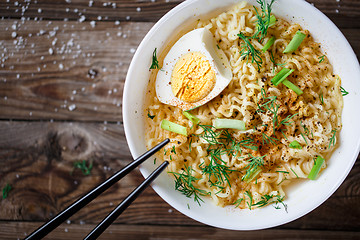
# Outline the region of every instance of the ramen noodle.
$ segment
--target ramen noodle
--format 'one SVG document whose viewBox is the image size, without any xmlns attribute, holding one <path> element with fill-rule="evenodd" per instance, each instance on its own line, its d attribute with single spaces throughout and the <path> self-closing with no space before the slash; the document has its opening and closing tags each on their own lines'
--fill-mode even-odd
<svg viewBox="0 0 360 240">
<path fill-rule="evenodd" d="M 223 206 L 234 205 L 240 208 L 256 208 L 272 203 L 281 203 L 285 196 L 284 187 L 299 178 L 307 178 L 317 158 L 323 158 L 322 169 L 326 167 L 326 163 L 337 144 L 336 140 L 341 129 L 341 114 L 343 103 L 340 78 L 333 74 L 332 67 L 326 57 L 321 51 L 320 45 L 314 41 L 309 32 L 297 24 L 277 18 L 276 23 L 267 29 L 267 34 L 262 41 L 252 38 L 248 38 L 254 48 L 260 50 L 271 37 L 276 37 L 273 45 L 266 51 L 261 53 L 261 66 L 252 60 L 252 55 L 244 57 L 244 40 L 239 37 L 240 32 L 245 36 L 252 36 L 257 30 L 257 13 L 254 7 L 243 2 L 209 20 L 199 20 L 196 28 L 207 28 L 213 35 L 219 48 L 223 50 L 229 60 L 233 76 L 229 85 L 213 100 L 188 112 L 201 120 L 197 125 L 187 119 L 180 108 L 163 104 L 157 99 L 155 89 L 155 73 L 151 77 L 145 106 L 146 122 L 146 144 L 149 149 L 167 137 L 172 141 L 157 156 L 156 160 L 169 161 L 168 172 L 175 180 L 175 188 L 201 204 L 201 200 L 206 197 L 211 198 L 216 205 Z M 300 96 L 283 84 L 275 86 L 270 82 L 282 68 L 295 69 L 287 78 L 304 92 Z M 215 129 L 213 125 L 216 118 L 238 119 L 246 123 L 246 131 L 232 129 Z M 189 135 L 185 136 L 161 129 L 160 124 L 165 119 L 186 127 Z M 299 47 L 292 53 L 284 55 L 283 51 L 298 31 L 307 35 Z"/>
</svg>

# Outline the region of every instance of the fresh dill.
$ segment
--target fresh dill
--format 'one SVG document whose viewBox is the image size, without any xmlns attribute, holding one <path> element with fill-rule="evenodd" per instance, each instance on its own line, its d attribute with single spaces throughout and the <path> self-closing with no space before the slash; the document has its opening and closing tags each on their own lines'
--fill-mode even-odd
<svg viewBox="0 0 360 240">
<path fill-rule="evenodd" d="M 262 65 L 263 61 L 261 57 L 261 51 L 255 48 L 250 41 L 251 37 L 246 36 L 242 33 L 240 32 L 237 36 L 243 40 L 244 42 L 245 43 L 241 43 L 241 49 L 240 54 L 243 59 L 245 59 L 246 58 L 248 62 L 250 55 L 251 57 L 251 63 L 256 63 L 259 72 Z"/>
<path fill-rule="evenodd" d="M 320 100 L 322 105 L 324 105 L 324 103 L 323 94 L 320 94 L 319 97 Z"/>
<path fill-rule="evenodd" d="M 264 143 L 268 144 L 270 143 L 275 145 L 278 140 L 277 138 L 266 135 L 268 134 L 262 133 L 262 145 L 266 144 Z"/>
<path fill-rule="evenodd" d="M 275 1 L 276 0 L 271 0 L 271 2 L 269 3 L 267 3 L 263 0 L 257 0 L 257 3 L 260 4 L 261 12 L 260 14 L 255 6 L 254 9 L 256 13 L 257 21 L 257 30 L 253 37 L 259 40 L 259 42 L 262 42 L 265 37 L 266 37 L 268 29 L 271 23 L 271 16 L 272 6 Z"/>
<path fill-rule="evenodd" d="M 157 56 L 157 52 L 156 54 L 157 48 L 155 48 L 153 52 L 152 59 L 152 63 L 150 67 L 150 69 L 159 69 L 161 68 L 158 61 Z"/>
<path fill-rule="evenodd" d="M 93 167 L 93 165 L 92 161 L 89 161 L 88 165 L 86 161 L 87 160 L 81 160 L 83 161 L 78 161 L 74 162 L 73 166 L 73 170 L 71 173 L 76 169 L 80 169 L 85 176 L 90 175 L 91 171 Z"/>
<path fill-rule="evenodd" d="M 298 179 L 299 177 L 296 173 L 291 167 L 290 169 L 294 174 Z"/>
<path fill-rule="evenodd" d="M 147 114 L 148 118 L 153 119 L 154 119 L 155 115 L 151 115 L 149 110 Z"/>
<path fill-rule="evenodd" d="M 171 154 L 172 153 L 176 154 L 176 151 L 175 146 L 172 146 L 171 150 Z"/>
<path fill-rule="evenodd" d="M 342 94 L 342 96 L 345 96 L 349 94 L 349 92 L 348 92 L 341 86 L 340 85 L 340 90 Z"/>
<path fill-rule="evenodd" d="M 210 192 L 208 192 L 202 189 L 196 188 L 192 183 L 200 179 L 193 176 L 192 175 L 193 170 L 191 166 L 189 166 L 184 168 L 182 173 L 172 172 L 168 172 L 171 173 L 175 178 L 175 189 L 179 191 L 187 197 L 192 198 L 190 197 L 194 196 L 194 201 L 201 205 L 199 201 L 204 202 L 201 198 L 200 196 L 203 196 L 210 195 Z"/>
<path fill-rule="evenodd" d="M 243 194 L 247 196 L 248 196 L 250 202 L 245 201 L 247 202 L 246 203 L 251 211 L 251 207 L 253 206 L 253 198 L 250 192 L 248 191 L 247 191 Z"/>
<path fill-rule="evenodd" d="M 257 207 L 261 207 L 274 203 L 277 205 L 279 203 L 281 203 L 285 208 L 286 210 L 286 204 L 283 203 L 283 201 L 284 197 L 282 197 L 279 195 L 275 195 L 271 194 L 271 195 L 266 194 L 260 197 L 262 199 L 257 202 L 252 204 L 252 206 Z"/>
<path fill-rule="evenodd" d="M 218 148 L 216 149 L 212 149 L 208 150 L 209 155 L 210 157 L 210 161 L 208 165 L 206 165 L 203 163 L 199 165 L 199 166 L 203 173 L 208 175 L 211 186 L 215 186 L 220 188 L 221 189 L 222 189 L 225 182 L 231 187 L 231 185 L 229 179 L 229 174 L 235 170 L 230 169 L 222 159 L 221 160 L 222 150 Z"/>
<path fill-rule="evenodd" d="M 325 55 L 323 55 L 319 57 L 319 63 L 322 63 L 325 59 Z"/>
<path fill-rule="evenodd" d="M 248 62 L 251 56 L 251 63 L 255 62 L 259 72 L 262 65 L 263 61 L 261 57 L 261 51 L 255 48 L 253 44 L 251 43 L 251 39 L 256 40 L 261 43 L 266 36 L 268 29 L 276 20 L 276 18 L 271 19 L 271 14 L 272 6 L 275 0 L 271 0 L 271 2 L 267 4 L 264 0 L 257 0 L 257 2 L 260 6 L 261 10 L 261 14 L 256 7 L 254 7 L 257 19 L 256 24 L 257 28 L 255 33 L 251 36 L 246 36 L 240 32 L 237 36 L 244 41 L 241 44 L 241 49 L 240 53 L 242 58 L 244 59 L 246 58 Z"/>
<path fill-rule="evenodd" d="M 238 207 L 244 199 L 243 198 L 239 198 L 241 199 L 237 199 L 234 203 L 231 204 L 233 205 L 237 205 L 234 207 Z"/>
<path fill-rule="evenodd" d="M 336 141 L 336 135 L 337 129 L 334 129 L 331 131 L 332 135 L 330 138 L 329 147 L 327 148 L 331 148 L 330 147 L 335 145 Z"/>
<path fill-rule="evenodd" d="M 2 190 L 2 198 L 5 199 L 9 196 L 8 195 L 12 188 L 10 184 L 8 182 Z"/>
<path fill-rule="evenodd" d="M 287 171 L 275 171 L 281 173 L 289 174 L 289 172 Z"/>
<path fill-rule="evenodd" d="M 223 189 L 226 184 L 230 186 L 230 174 L 235 171 L 225 164 L 227 163 L 222 160 L 222 155 L 226 155 L 230 157 L 234 157 L 241 153 L 243 148 L 251 149 L 256 151 L 258 148 L 255 144 L 254 140 L 248 137 L 246 137 L 240 141 L 236 141 L 232 136 L 232 132 L 226 129 L 216 131 L 214 127 L 210 125 L 203 125 L 199 124 L 198 126 L 202 128 L 203 130 L 202 134 L 195 135 L 205 141 L 208 145 L 207 150 L 209 162 L 208 163 L 202 162 L 199 166 L 203 173 L 204 174 L 208 175 L 210 185 Z"/>
</svg>

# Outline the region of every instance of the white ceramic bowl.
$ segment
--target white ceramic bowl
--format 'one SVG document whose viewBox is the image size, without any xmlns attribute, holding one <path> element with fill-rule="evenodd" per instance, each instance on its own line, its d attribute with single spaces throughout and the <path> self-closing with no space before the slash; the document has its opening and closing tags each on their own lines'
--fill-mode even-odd
<svg viewBox="0 0 360 240">
<path fill-rule="evenodd" d="M 342 85 L 349 93 L 344 99 L 344 106 L 342 118 L 343 128 L 340 134 L 340 146 L 333 154 L 326 169 L 316 181 L 304 181 L 287 190 L 287 196 L 285 201 L 288 206 L 288 211 L 274 209 L 273 205 L 254 210 L 242 210 L 230 208 L 221 208 L 214 205 L 208 200 L 200 207 L 191 199 L 174 190 L 174 180 L 164 172 L 156 180 L 153 186 L 154 190 L 167 202 L 173 207 L 184 214 L 202 223 L 221 228 L 237 230 L 251 230 L 269 228 L 290 222 L 308 213 L 317 207 L 333 194 L 343 181 L 351 169 L 358 155 L 360 147 L 360 114 L 358 105 L 360 101 L 360 68 L 359 63 L 350 45 L 339 30 L 324 14 L 308 3 L 302 0 L 278 0 L 273 7 L 274 14 L 291 22 L 299 23 L 304 29 L 308 29 L 317 42 L 321 43 L 322 47 L 334 68 L 334 72 L 342 77 Z M 145 91 L 149 76 L 149 67 L 151 63 L 152 52 L 156 48 L 161 51 L 164 45 L 176 30 L 183 28 L 184 23 L 188 21 L 196 21 L 199 17 L 216 10 L 225 10 L 240 1 L 234 0 L 188 0 L 174 8 L 158 21 L 145 37 L 137 49 L 130 65 L 125 84 L 123 98 L 123 116 L 126 138 L 134 159 L 146 151 L 144 140 L 144 118 L 143 111 Z M 152 159 L 142 165 L 140 170 L 145 178 L 155 169 Z M 256 4 L 256 0 L 247 0 L 251 4 Z"/>
</svg>

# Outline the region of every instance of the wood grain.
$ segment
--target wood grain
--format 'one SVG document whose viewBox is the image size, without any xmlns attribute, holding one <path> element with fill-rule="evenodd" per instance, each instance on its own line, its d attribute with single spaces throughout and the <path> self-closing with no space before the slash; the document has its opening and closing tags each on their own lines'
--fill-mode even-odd
<svg viewBox="0 0 360 240">
<path fill-rule="evenodd" d="M 127 69 L 136 48 L 143 37 L 153 24 L 149 23 L 124 23 L 119 26 L 109 22 L 98 23 L 94 29 L 87 23 L 69 22 L 49 22 L 45 21 L 34 24 L 30 22 L 18 23 L 12 20 L 2 20 L 0 24 L 0 34 L 4 40 L 0 41 L 5 53 L 3 65 L 0 69 L 0 118 L 23 119 L 53 119 L 95 121 L 121 121 L 122 93 Z M 11 38 L 11 32 L 7 29 L 14 25 L 17 26 L 17 40 Z M 23 44 L 14 44 L 14 41 L 19 41 L 24 38 Z"/>
<path fill-rule="evenodd" d="M 359 238 L 359 233 L 355 231 L 332 231 L 304 230 L 300 232 L 292 229 L 276 229 L 256 231 L 245 231 L 239 232 L 213 228 L 204 226 L 176 226 L 172 227 L 164 226 L 134 225 L 112 224 L 99 238 L 99 240 L 113 240 L 118 239 L 137 240 L 150 239 L 155 240 L 172 239 L 181 240 L 185 239 L 202 240 L 213 239 L 217 240 L 230 239 L 288 239 L 340 239 L 345 240 L 350 239 L 354 240 Z M 84 225 L 69 223 L 71 224 L 64 224 L 60 226 L 45 238 L 49 240 L 68 239 L 81 239 L 87 235 L 95 225 Z M 31 232 L 36 227 L 36 223 L 22 222 L 11 222 L 0 224 L 0 232 L 4 232 L 2 239 L 6 240 L 11 239 L 22 238 Z"/>
<path fill-rule="evenodd" d="M 126 144 L 122 125 L 114 124 L 51 122 L 0 122 L 0 132 L 4 133 L 0 139 L 0 187 L 10 182 L 13 188 L 7 199 L 0 201 L 0 220 L 33 220 L 44 221 L 63 209 L 83 194 L 94 187 L 130 161 L 131 157 Z M 313 212 L 300 219 L 280 227 L 286 229 L 303 229 L 344 230 L 355 231 L 360 228 L 360 223 L 357 219 L 360 214 L 360 163 L 358 160 L 346 180 L 331 198 Z M 201 226 L 202 224 L 196 222 L 179 213 L 158 197 L 152 189 L 147 189 L 122 215 L 116 222 L 124 224 L 138 224 L 179 225 L 183 226 L 192 225 Z M 142 176 L 136 171 L 125 178 L 71 218 L 75 222 L 97 223 L 143 180 Z M 90 176 L 85 176 L 78 170 L 72 173 L 74 161 L 79 160 L 93 161 L 94 167 Z"/>
<path fill-rule="evenodd" d="M 89 0 L 75 0 L 66 2 L 59 0 L 54 0 L 50 3 L 45 0 L 39 0 L 35 3 L 30 1 L 26 3 L 12 4 L 7 3 L 3 0 L 0 4 L 0 15 L 9 18 L 21 18 L 21 17 L 33 19 L 56 20 L 79 20 L 81 16 L 85 16 L 86 20 L 113 21 L 117 20 L 122 21 L 142 21 L 156 22 L 166 13 L 183 1 L 175 0 L 137 1 L 125 0 L 110 1 L 93 1 L 93 4 L 89 4 Z M 307 0 L 325 14 L 341 28 L 358 28 L 360 25 L 359 21 L 352 21 L 350 19 L 359 18 L 360 14 L 359 10 L 360 6 L 360 2 L 356 0 L 343 0 L 339 1 L 331 0 Z"/>
<path fill-rule="evenodd" d="M 130 22 L 117 25 L 113 22 L 100 22 L 93 28 L 86 22 L 62 22 L 40 21 L 34 23 L 30 21 L 20 22 L 16 20 L 2 20 L 0 24 L 0 45 L 3 49 L 2 65 L 0 65 L 0 119 L 25 119 L 32 120 L 43 119 L 89 121 L 100 121 L 117 122 L 122 120 L 122 94 L 127 70 L 133 55 L 139 43 L 154 23 L 138 23 Z M 342 29 L 358 56 L 360 56 L 360 31 L 356 29 Z M 16 27 L 17 38 L 11 38 L 12 31 L 8 31 L 15 25 Z"/>
<path fill-rule="evenodd" d="M 127 70 L 137 46 L 156 21 L 182 0 L 115 0 L 111 1 L 69 0 L 42 0 L 30 1 L 0 0 L 0 188 L 9 182 L 13 187 L 7 199 L 0 199 L 0 239 L 21 239 L 68 205 L 132 160 L 126 143 L 122 122 L 122 94 Z M 360 160 L 358 159 L 347 178 L 337 191 L 324 203 L 312 212 L 297 220 L 270 230 L 239 232 L 213 228 L 197 222 L 181 214 L 166 203 L 149 187 L 142 194 L 99 239 L 240 239 L 262 239 L 266 238 L 283 239 L 360 239 Z M 46 239 L 81 239 L 129 193 L 144 179 L 136 170 L 72 217 L 49 235 Z M 351 44 L 359 59 L 360 53 L 360 0 L 308 0 L 313 4 L 337 25 Z M 94 162 L 90 176 L 84 176 L 79 169 L 73 170 L 74 161 Z"/>
</svg>

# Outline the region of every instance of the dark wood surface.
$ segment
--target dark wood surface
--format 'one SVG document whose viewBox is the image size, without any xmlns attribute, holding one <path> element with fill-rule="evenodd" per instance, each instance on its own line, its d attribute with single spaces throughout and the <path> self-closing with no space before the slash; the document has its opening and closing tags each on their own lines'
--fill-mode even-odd
<svg viewBox="0 0 360 240">
<path fill-rule="evenodd" d="M 126 143 L 122 121 L 122 94 L 126 73 L 133 54 L 141 40 L 159 18 L 182 1 L 148 0 L 140 1 L 126 0 L 104 1 L 73 0 L 17 0 L 0 0 L 0 187 L 10 184 L 12 188 L 7 198 L 0 200 L 0 239 L 22 239 L 52 216 L 132 160 Z M 358 160 L 341 187 L 320 207 L 296 221 L 269 230 L 240 232 L 213 228 L 197 222 L 179 213 L 165 202 L 149 187 L 100 238 L 102 239 L 331 239 L 360 239 L 360 164 Z M 110 211 L 143 180 L 139 172 L 134 171 L 55 230 L 45 239 L 81 239 Z M 360 54 L 360 0 L 311 0 L 311 2 L 331 19 L 345 35 L 359 58 Z M 91 174 L 85 177 L 79 169 L 73 170 L 73 162 L 82 160 L 93 163 Z"/>
</svg>

